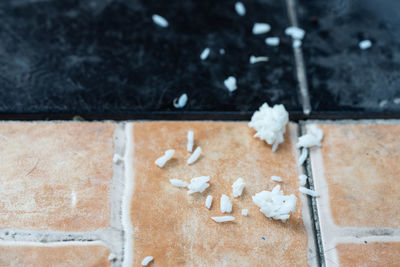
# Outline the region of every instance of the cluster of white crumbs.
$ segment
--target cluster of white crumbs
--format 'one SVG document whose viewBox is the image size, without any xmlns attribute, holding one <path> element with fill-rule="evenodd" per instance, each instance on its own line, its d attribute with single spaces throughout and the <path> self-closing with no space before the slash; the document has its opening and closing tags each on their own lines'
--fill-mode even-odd
<svg viewBox="0 0 400 267">
<path fill-rule="evenodd" d="M 299 179 L 299 184 L 302 186 L 306 185 L 307 181 L 307 176 L 303 174 L 298 177 Z"/>
<path fill-rule="evenodd" d="M 179 109 L 184 107 L 186 104 L 188 100 L 188 97 L 186 93 L 182 94 L 179 98 L 175 98 L 173 102 L 173 105 L 174 107 Z"/>
<path fill-rule="evenodd" d="M 179 188 L 186 188 L 188 185 L 188 183 L 184 181 L 177 179 L 171 179 L 169 180 L 172 185 Z"/>
<path fill-rule="evenodd" d="M 194 132 L 190 130 L 189 130 L 187 134 L 187 150 L 188 152 L 192 152 L 194 144 Z"/>
<path fill-rule="evenodd" d="M 321 146 L 321 144 L 320 143 L 323 137 L 323 131 L 314 125 L 311 125 L 308 127 L 309 133 L 306 134 L 299 137 L 298 139 L 298 143 L 296 144 L 297 148 L 302 148 L 300 147 L 307 148 L 315 146 Z"/>
<path fill-rule="evenodd" d="M 252 197 L 253 201 L 260 209 L 260 210 L 266 217 L 275 219 L 276 220 L 280 220 L 284 222 L 290 218 L 290 212 L 294 212 L 295 210 L 297 200 L 296 196 L 292 194 L 290 195 L 283 195 L 283 193 L 280 189 L 280 185 L 276 185 L 272 191 L 263 191 L 259 193 Z"/>
<path fill-rule="evenodd" d="M 236 78 L 232 76 L 229 76 L 228 78 L 224 80 L 224 84 L 227 89 L 231 92 L 235 91 L 237 89 Z"/>
<path fill-rule="evenodd" d="M 233 195 L 235 198 L 241 196 L 243 192 L 245 185 L 245 183 L 243 179 L 242 178 L 238 178 L 233 184 L 232 187 L 233 191 Z"/>
<path fill-rule="evenodd" d="M 272 151 L 275 152 L 279 144 L 284 142 L 284 134 L 286 131 L 286 126 L 289 120 L 288 113 L 283 105 L 275 105 L 271 108 L 267 103 L 264 103 L 259 110 L 254 113 L 248 126 L 256 130 L 258 132 L 253 136 L 265 141 L 267 144 L 272 145 Z"/>
<path fill-rule="evenodd" d="M 189 190 L 188 189 L 188 194 L 192 194 L 197 192 L 200 193 L 204 192 L 210 185 L 208 182 L 209 182 L 210 178 L 210 176 L 199 176 L 201 177 L 196 177 L 191 179 L 191 183 L 187 186 Z"/>
<path fill-rule="evenodd" d="M 164 167 L 164 166 L 167 162 L 168 161 L 172 158 L 175 152 L 175 150 L 171 149 L 170 149 L 166 151 L 165 154 L 157 159 L 156 158 L 155 164 L 161 168 Z"/>
</svg>

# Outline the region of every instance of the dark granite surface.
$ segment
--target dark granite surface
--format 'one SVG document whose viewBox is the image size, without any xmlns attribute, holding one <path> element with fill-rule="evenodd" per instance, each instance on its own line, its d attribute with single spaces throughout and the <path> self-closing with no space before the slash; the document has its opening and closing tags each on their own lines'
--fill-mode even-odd
<svg viewBox="0 0 400 267">
<path fill-rule="evenodd" d="M 317 113 L 335 113 L 358 112 L 362 114 L 373 113 L 390 113 L 397 117 L 400 113 L 400 104 L 394 103 L 395 98 L 400 98 L 400 1 L 396 0 L 350 0 L 346 1 L 340 0 L 323 1 L 317 0 L 298 0 L 298 13 L 300 24 L 307 32 L 303 45 L 303 49 L 308 77 L 312 109 Z M 368 38 L 373 42 L 370 49 L 362 51 L 358 45 L 360 41 Z"/>
<path fill-rule="evenodd" d="M 43 114 L 133 114 L 143 112 L 170 113 L 176 111 L 172 104 L 173 99 L 185 91 L 189 97 L 188 105 L 180 113 L 191 112 L 204 113 L 223 112 L 234 114 L 246 114 L 257 109 L 265 100 L 271 104 L 283 103 L 289 111 L 297 112 L 301 110 L 296 79 L 293 55 L 289 39 L 282 33 L 289 24 L 284 1 L 266 0 L 246 0 L 247 13 L 245 17 L 238 16 L 234 10 L 234 1 L 176 1 L 102 0 L 76 1 L 2 0 L 0 4 L 0 114 L 36 113 Z M 272 29 L 268 35 L 255 36 L 250 33 L 255 21 L 271 23 Z M 238 90 L 229 94 L 222 82 L 230 75 L 237 76 Z M 151 16 L 154 12 L 163 16 L 170 22 L 170 27 L 162 28 L 152 23 Z M 281 45 L 277 48 L 267 47 L 264 42 L 265 36 L 281 36 Z M 269 62 L 252 65 L 248 63 L 250 54 L 269 56 Z M 205 62 L 200 60 L 199 55 L 206 46 L 212 49 L 210 56 Z M 225 48 L 226 55 L 219 55 L 219 48 Z"/>
</svg>

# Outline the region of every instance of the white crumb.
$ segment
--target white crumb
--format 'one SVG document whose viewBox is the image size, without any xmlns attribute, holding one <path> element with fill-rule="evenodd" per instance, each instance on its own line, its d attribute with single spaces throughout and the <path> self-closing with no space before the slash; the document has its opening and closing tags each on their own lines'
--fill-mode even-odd
<svg viewBox="0 0 400 267">
<path fill-rule="evenodd" d="M 371 47 L 372 46 L 372 42 L 369 40 L 364 40 L 359 43 L 359 47 L 361 50 L 365 50 Z"/>
<path fill-rule="evenodd" d="M 236 2 L 235 5 L 235 9 L 236 13 L 240 16 L 244 16 L 246 13 L 246 9 L 243 3 L 241 2 Z"/>
<path fill-rule="evenodd" d="M 245 185 L 245 183 L 243 179 L 242 178 L 238 178 L 232 185 L 233 192 L 233 196 L 236 197 L 238 197 L 242 195 Z"/>
<path fill-rule="evenodd" d="M 294 47 L 292 48 L 297 48 L 301 47 L 302 43 L 302 41 L 300 40 L 296 40 L 298 39 L 294 40 L 292 46 Z"/>
<path fill-rule="evenodd" d="M 244 216 L 248 216 L 248 209 L 242 209 L 241 214 Z"/>
<path fill-rule="evenodd" d="M 222 194 L 220 200 L 220 209 L 222 213 L 231 213 L 232 209 L 232 204 L 230 200 L 226 195 Z"/>
<path fill-rule="evenodd" d="M 206 205 L 207 209 L 210 209 L 212 204 L 213 197 L 210 195 L 208 195 L 205 202 L 205 207 Z"/>
<path fill-rule="evenodd" d="M 299 179 L 299 184 L 302 186 L 306 185 L 307 181 L 307 176 L 303 174 L 298 177 Z"/>
<path fill-rule="evenodd" d="M 148 256 L 144 258 L 141 263 L 142 266 L 147 266 L 152 260 L 153 262 L 153 256 Z"/>
<path fill-rule="evenodd" d="M 280 41 L 279 37 L 268 37 L 265 39 L 265 43 L 270 46 L 278 46 L 280 43 Z"/>
<path fill-rule="evenodd" d="M 190 165 L 197 161 L 200 156 L 202 151 L 201 147 L 197 147 L 193 153 L 189 158 L 186 163 Z"/>
<path fill-rule="evenodd" d="M 297 27 L 292 26 L 285 29 L 285 34 L 290 36 L 294 39 L 296 39 L 300 40 L 304 38 L 305 32 L 304 30 L 298 27 Z"/>
<path fill-rule="evenodd" d="M 210 217 L 216 222 L 227 222 L 234 221 L 235 219 L 235 217 L 229 216 L 218 216 L 214 217 Z"/>
<path fill-rule="evenodd" d="M 219 48 L 219 53 L 222 55 L 226 54 L 225 53 L 225 49 L 221 48 L 220 50 Z"/>
<path fill-rule="evenodd" d="M 269 24 L 265 23 L 254 23 L 252 30 L 252 33 L 255 35 L 264 34 L 270 31 L 271 28 Z"/>
<path fill-rule="evenodd" d="M 236 78 L 232 76 L 229 76 L 225 81 L 224 79 L 224 84 L 227 89 L 231 92 L 235 91 L 237 89 Z"/>
<path fill-rule="evenodd" d="M 305 194 L 309 195 L 313 197 L 317 197 L 319 196 L 317 192 L 313 190 L 303 187 L 299 187 L 299 191 Z"/>
<path fill-rule="evenodd" d="M 167 162 L 168 161 L 171 159 L 175 152 L 175 150 L 171 149 L 170 149 L 166 151 L 164 155 L 158 158 L 155 162 L 155 164 L 161 168 L 164 167 L 164 166 Z"/>
<path fill-rule="evenodd" d="M 283 181 L 281 177 L 277 176 L 271 176 L 271 180 L 277 182 L 282 182 Z"/>
<path fill-rule="evenodd" d="M 299 166 L 303 165 L 306 159 L 307 159 L 308 153 L 308 149 L 304 147 L 303 147 L 301 151 L 301 152 L 300 156 L 298 160 L 298 164 Z"/>
<path fill-rule="evenodd" d="M 194 132 L 190 130 L 189 130 L 187 134 L 187 138 L 188 142 L 187 143 L 187 150 L 188 152 L 192 152 L 194 144 Z"/>
<path fill-rule="evenodd" d="M 208 57 L 210 53 L 210 49 L 209 48 L 205 48 L 200 55 L 201 60 L 206 60 Z"/>
<path fill-rule="evenodd" d="M 174 107 L 180 109 L 178 108 L 183 108 L 186 104 L 188 100 L 188 97 L 186 93 L 182 94 L 179 98 L 174 99 L 173 104 Z"/>
<path fill-rule="evenodd" d="M 251 55 L 249 60 L 250 64 L 253 64 L 261 62 L 266 62 L 270 59 L 269 58 L 265 56 L 261 56 L 257 57 L 253 55 Z"/>
<path fill-rule="evenodd" d="M 155 24 L 161 27 L 165 28 L 169 26 L 169 24 L 167 20 L 163 17 L 157 14 L 153 14 L 155 15 L 152 15 L 152 19 Z"/>
<path fill-rule="evenodd" d="M 122 160 L 124 159 L 118 154 L 114 154 L 113 159 L 113 163 L 117 163 L 121 161 Z"/>
<path fill-rule="evenodd" d="M 184 181 L 177 179 L 171 179 L 169 180 L 172 185 L 176 187 L 182 188 L 186 188 L 188 185 L 188 183 Z"/>
<path fill-rule="evenodd" d="M 188 194 L 192 194 L 197 192 L 200 193 L 204 192 L 210 185 L 208 182 L 209 182 L 210 178 L 210 176 L 199 176 L 201 177 L 196 177 L 191 179 L 191 183 L 188 186 Z"/>
</svg>

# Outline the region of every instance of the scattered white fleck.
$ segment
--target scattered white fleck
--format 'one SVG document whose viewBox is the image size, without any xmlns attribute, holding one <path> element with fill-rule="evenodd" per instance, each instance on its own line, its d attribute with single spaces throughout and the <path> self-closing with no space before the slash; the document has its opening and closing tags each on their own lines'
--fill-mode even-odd
<svg viewBox="0 0 400 267">
<path fill-rule="evenodd" d="M 264 34 L 270 31 L 271 28 L 269 24 L 265 23 L 254 23 L 252 30 L 252 33 L 255 35 Z"/>
<path fill-rule="evenodd" d="M 209 48 L 205 48 L 200 55 L 201 60 L 203 60 L 207 59 L 210 53 L 210 49 Z"/>
<path fill-rule="evenodd" d="M 142 266 L 146 266 L 153 260 L 153 256 L 148 256 L 144 258 L 141 263 Z"/>
<path fill-rule="evenodd" d="M 317 192 L 313 190 L 303 187 L 299 187 L 299 191 L 305 194 L 309 195 L 313 197 L 317 197 L 319 196 Z"/>
<path fill-rule="evenodd" d="M 177 179 L 171 179 L 169 180 L 172 185 L 176 187 L 182 188 L 186 188 L 188 185 L 188 183 L 184 181 Z"/>
<path fill-rule="evenodd" d="M 296 145 L 297 148 L 303 147 L 307 148 L 315 146 L 320 146 L 320 142 L 317 137 L 316 137 L 312 134 L 305 134 L 298 138 L 298 142 Z"/>
<path fill-rule="evenodd" d="M 272 191 L 263 191 L 258 193 L 254 196 L 252 196 L 253 201 L 260 209 L 260 210 L 266 217 L 275 219 L 276 220 L 280 220 L 284 222 L 290 218 L 290 212 L 294 212 L 297 200 L 296 196 L 292 194 L 284 196 L 281 190 L 279 185 L 276 185 Z"/>
<path fill-rule="evenodd" d="M 118 154 L 114 154 L 113 159 L 113 163 L 117 163 L 120 162 L 123 158 Z"/>
<path fill-rule="evenodd" d="M 305 32 L 304 30 L 298 27 L 297 27 L 292 26 L 285 29 L 285 34 L 290 36 L 294 39 L 298 39 L 300 40 L 304 38 Z"/>
<path fill-rule="evenodd" d="M 219 48 L 219 53 L 222 55 L 226 54 L 225 53 L 225 49 L 221 48 L 220 50 Z"/>
<path fill-rule="evenodd" d="M 77 201 L 76 198 L 76 192 L 73 190 L 72 189 L 71 196 L 71 204 L 73 207 L 76 206 Z"/>
<path fill-rule="evenodd" d="M 192 164 L 199 158 L 202 151 L 201 147 L 197 147 L 193 153 L 189 158 L 187 161 L 187 164 L 191 165 Z"/>
<path fill-rule="evenodd" d="M 182 94 L 179 98 L 175 98 L 173 102 L 173 106 L 176 108 L 183 108 L 186 104 L 188 100 L 188 97 L 186 93 Z"/>
<path fill-rule="evenodd" d="M 232 185 L 233 192 L 233 196 L 236 197 L 238 197 L 242 195 L 245 185 L 245 183 L 243 179 L 242 178 L 238 178 Z"/>
<path fill-rule="evenodd" d="M 271 180 L 277 182 L 282 182 L 282 178 L 278 176 L 271 176 Z"/>
<path fill-rule="evenodd" d="M 116 254 L 112 253 L 110 253 L 108 257 L 109 262 L 110 261 L 114 261 L 116 258 L 117 257 Z"/>
<path fill-rule="evenodd" d="M 208 183 L 210 179 L 210 176 L 199 176 L 201 177 L 196 177 L 191 179 L 191 183 L 187 186 L 189 190 L 188 190 L 187 194 L 192 194 L 197 192 L 201 193 L 207 189 L 210 185 L 209 183 Z"/>
<path fill-rule="evenodd" d="M 205 207 L 206 205 L 207 209 L 210 209 L 212 204 L 213 197 L 210 195 L 208 195 L 205 202 Z"/>
<path fill-rule="evenodd" d="M 231 213 L 232 209 L 232 204 L 230 200 L 227 195 L 222 194 L 220 200 L 220 209 L 222 213 Z"/>
<path fill-rule="evenodd" d="M 227 222 L 234 221 L 235 219 L 235 217 L 229 216 L 218 216 L 214 217 L 210 217 L 216 222 Z"/>
<path fill-rule="evenodd" d="M 248 216 L 248 209 L 242 209 L 241 214 L 244 216 Z"/>
<path fill-rule="evenodd" d="M 372 46 L 372 42 L 369 40 L 364 40 L 359 43 L 359 47 L 361 50 L 365 50 L 371 47 Z"/>
<path fill-rule="evenodd" d="M 396 104 L 400 104 L 400 98 L 396 98 L 392 101 Z"/>
<path fill-rule="evenodd" d="M 385 107 L 388 103 L 388 101 L 386 100 L 382 100 L 379 104 L 379 105 L 381 108 Z"/>
<path fill-rule="evenodd" d="M 171 159 L 175 152 L 175 150 L 171 149 L 166 151 L 165 150 L 165 154 L 157 159 L 155 162 L 155 164 L 161 168 L 165 165 L 167 161 Z"/>
<path fill-rule="evenodd" d="M 167 20 L 163 17 L 157 14 L 154 14 L 152 17 L 153 22 L 159 26 L 164 28 L 168 27 L 169 24 Z"/>
<path fill-rule="evenodd" d="M 267 57 L 263 56 L 257 57 L 253 55 L 251 55 L 249 60 L 250 64 L 254 64 L 260 62 L 266 62 L 270 59 Z"/>
<path fill-rule="evenodd" d="M 194 143 L 194 132 L 190 130 L 189 130 L 187 134 L 187 141 L 188 139 L 187 146 L 187 150 L 188 152 L 192 152 Z"/>
<path fill-rule="evenodd" d="M 275 105 L 271 108 L 267 103 L 264 103 L 259 110 L 254 113 L 248 126 L 256 130 L 257 132 L 254 137 L 264 141 L 273 146 L 271 151 L 276 151 L 278 145 L 284 141 L 284 134 L 286 130 L 286 126 L 289 120 L 288 113 L 283 105 Z"/>
<path fill-rule="evenodd" d="M 265 39 L 265 43 L 270 46 L 278 46 L 280 43 L 280 41 L 279 37 L 268 37 Z"/>
<path fill-rule="evenodd" d="M 246 9 L 243 3 L 241 2 L 236 2 L 235 5 L 235 9 L 236 13 L 240 16 L 244 16 L 246 13 Z"/>
<path fill-rule="evenodd" d="M 298 164 L 299 166 L 303 165 L 306 159 L 307 159 L 308 153 L 308 149 L 304 147 L 303 147 L 301 151 L 301 154 L 298 160 Z"/>
<path fill-rule="evenodd" d="M 224 84 L 227 89 L 231 92 L 235 91 L 237 89 L 236 78 L 232 76 L 229 76 L 225 81 L 224 79 Z"/>
<path fill-rule="evenodd" d="M 298 177 L 299 179 L 299 183 L 302 187 L 303 186 L 307 183 L 307 176 L 303 174 Z"/>
<path fill-rule="evenodd" d="M 292 48 L 297 48 L 301 47 L 302 43 L 302 41 L 300 40 L 296 40 L 298 39 L 294 40 L 292 46 L 294 47 Z"/>
</svg>

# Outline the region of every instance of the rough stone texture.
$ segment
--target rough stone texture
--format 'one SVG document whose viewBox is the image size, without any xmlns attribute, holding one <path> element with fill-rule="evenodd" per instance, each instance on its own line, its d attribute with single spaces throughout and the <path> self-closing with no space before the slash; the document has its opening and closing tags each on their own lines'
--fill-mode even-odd
<svg viewBox="0 0 400 267">
<path fill-rule="evenodd" d="M 154 256 L 154 266 L 261 266 L 307 266 L 307 235 L 301 215 L 302 203 L 298 198 L 296 211 L 286 223 L 267 219 L 252 202 L 251 195 L 264 190 L 271 190 L 277 183 L 270 180 L 271 175 L 281 176 L 284 182 L 280 184 L 285 194 L 295 193 L 298 197 L 298 171 L 293 148 L 287 133 L 285 143 L 279 147 L 275 154 L 271 152 L 271 146 L 266 145 L 263 141 L 253 138 L 254 131 L 249 128 L 246 123 L 176 122 L 145 122 L 133 124 L 133 178 L 134 187 L 131 205 L 131 219 L 133 226 L 133 265 L 137 266 L 146 255 Z M 169 182 L 170 177 L 188 181 L 194 176 L 211 175 L 211 186 L 202 194 L 187 195 L 187 190 L 173 187 Z M 236 218 L 235 222 L 219 224 L 211 220 L 210 216 L 222 216 L 219 206 L 221 193 L 229 196 L 233 204 L 232 216 Z M 203 154 L 193 166 L 187 166 L 186 161 L 190 154 L 186 150 L 186 134 L 189 129 L 194 131 L 195 147 L 201 146 Z M 176 149 L 175 157 L 161 169 L 154 164 L 154 160 L 163 154 L 166 149 Z M 234 199 L 232 195 L 232 183 L 241 176 L 247 184 L 242 196 Z M 209 193 L 214 199 L 211 210 L 206 209 L 204 202 Z M 249 216 L 245 217 L 241 215 L 241 208 L 249 209 Z M 291 131 L 297 127 L 292 125 Z"/>
<path fill-rule="evenodd" d="M 368 267 L 379 266 L 392 267 L 399 266 L 400 252 L 400 242 L 367 242 L 369 243 L 353 244 L 338 244 L 336 248 L 338 252 L 340 266 L 344 267 L 349 266 L 357 266 Z"/>
<path fill-rule="evenodd" d="M 334 223 L 341 226 L 376 227 L 390 227 L 397 228 L 400 224 L 400 184 L 398 180 L 400 169 L 400 148 L 398 138 L 400 134 L 400 125 L 386 124 L 322 124 L 318 125 L 325 133 L 321 149 L 323 161 L 324 176 L 329 188 L 330 205 Z"/>
<path fill-rule="evenodd" d="M 114 125 L 110 123 L 33 123 L 11 122 L 9 123 L 0 123 L 0 182 L 1 186 L 0 195 L 0 228 L 6 228 L 30 230 L 87 231 L 108 227 L 110 220 L 110 202 L 109 197 L 111 180 L 113 175 L 112 166 Z"/>
<path fill-rule="evenodd" d="M 13 266 L 36 267 L 65 267 L 70 266 L 93 267 L 110 266 L 110 262 L 108 259 L 110 252 L 106 247 L 100 244 L 85 245 L 73 243 L 74 245 L 66 243 L 62 246 L 60 242 L 54 246 L 50 244 L 43 245 L 36 245 L 28 244 L 22 245 L 12 244 L 10 241 L 8 244 L 4 242 L 5 243 L 0 243 L 0 266 Z"/>
</svg>

